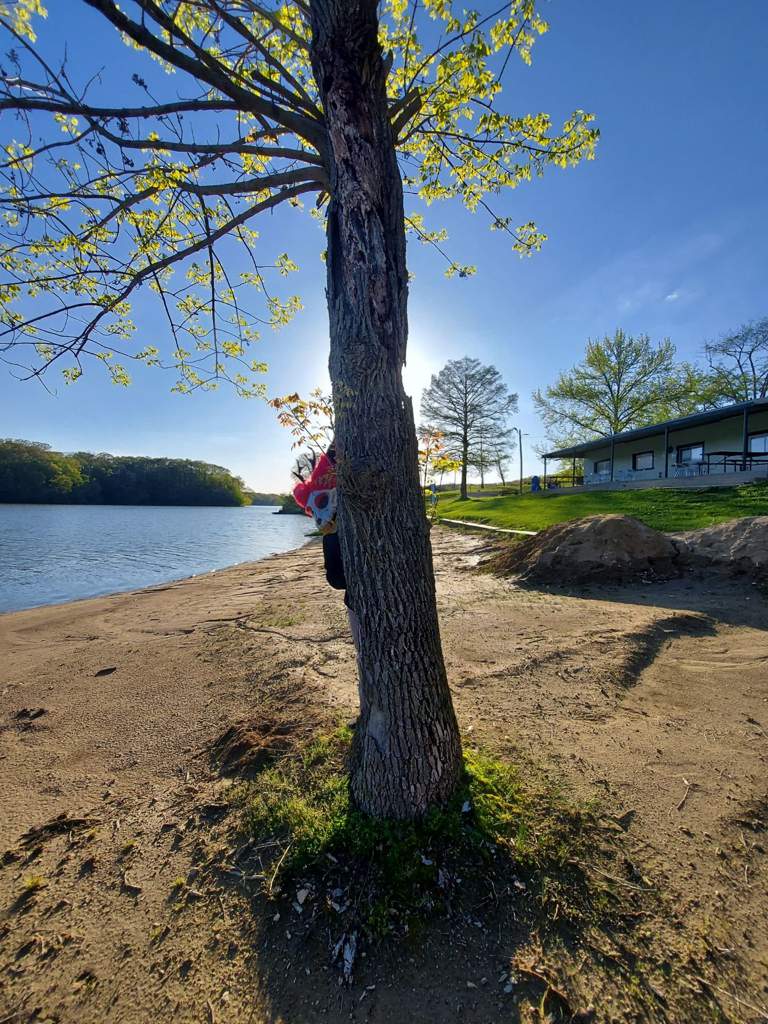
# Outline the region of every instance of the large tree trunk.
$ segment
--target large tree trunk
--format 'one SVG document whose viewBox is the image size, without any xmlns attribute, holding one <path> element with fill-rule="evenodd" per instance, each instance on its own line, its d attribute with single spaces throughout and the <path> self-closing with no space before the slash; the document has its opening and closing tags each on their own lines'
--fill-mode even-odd
<svg viewBox="0 0 768 1024">
<path fill-rule="evenodd" d="M 354 739 L 351 790 L 353 801 L 362 810 L 377 817 L 416 818 L 453 795 L 461 774 L 461 745 L 441 651 L 429 533 L 419 482 L 416 434 L 411 401 L 405 396 L 402 379 L 407 337 L 407 283 L 402 187 L 388 115 L 385 89 L 386 73 L 379 43 L 375 0 L 311 0 L 312 62 L 328 125 L 327 161 L 332 191 L 328 214 L 327 292 L 330 322 L 330 374 L 333 387 L 337 442 L 340 538 L 348 585 L 348 599 L 360 622 L 359 660 L 361 712 Z"/>
</svg>

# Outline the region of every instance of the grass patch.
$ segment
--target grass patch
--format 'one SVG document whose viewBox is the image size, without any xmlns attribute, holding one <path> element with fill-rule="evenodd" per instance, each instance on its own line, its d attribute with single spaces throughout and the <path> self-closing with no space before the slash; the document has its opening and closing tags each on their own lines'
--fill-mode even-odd
<svg viewBox="0 0 768 1024">
<path fill-rule="evenodd" d="M 655 529 L 670 532 L 689 530 L 709 526 L 735 518 L 768 514 L 768 483 L 759 482 L 736 487 L 695 490 L 658 488 L 641 490 L 579 492 L 546 497 L 529 493 L 523 496 L 509 495 L 486 498 L 475 495 L 466 501 L 460 500 L 457 492 L 441 492 L 437 508 L 437 518 L 453 518 L 513 529 L 540 530 L 558 523 L 591 515 L 615 513 L 634 516 Z"/>
<path fill-rule="evenodd" d="M 296 747 L 229 792 L 240 807 L 249 841 L 226 846 L 219 869 L 249 892 L 265 933 L 262 944 L 272 952 L 281 980 L 288 964 L 303 963 L 314 978 L 317 964 L 338 966 L 344 982 L 363 984 L 363 999 L 389 970 L 396 986 L 405 949 L 434 980 L 477 966 L 479 986 L 498 986 L 496 1008 L 505 1006 L 510 1019 L 561 1024 L 605 1018 L 594 1016 L 594 1005 L 610 1006 L 617 1021 L 727 1021 L 712 989 L 701 983 L 714 959 L 712 944 L 702 929 L 685 927 L 672 900 L 659 891 L 625 852 L 622 827 L 594 802 L 576 797 L 560 780 L 532 765 L 515 766 L 476 749 L 466 750 L 463 786 L 451 804 L 414 823 L 372 820 L 349 805 L 348 764 L 352 732 L 344 727 Z M 467 990 L 478 989 L 478 982 L 466 980 Z"/>
<path fill-rule="evenodd" d="M 580 863 L 592 848 L 599 825 L 595 805 L 574 799 L 550 778 L 524 776 L 514 767 L 475 750 L 466 751 L 464 783 L 452 802 L 416 822 L 374 820 L 350 806 L 347 767 L 352 731 L 344 728 L 310 743 L 260 773 L 254 783 L 241 790 L 247 832 L 257 844 L 275 842 L 274 869 L 263 872 L 270 893 L 282 891 L 293 881 L 312 879 L 333 911 L 353 910 L 354 924 L 378 935 L 409 926 L 425 914 L 450 907 L 467 881 L 474 883 L 504 870 L 510 883 L 534 895 L 543 913 L 553 913 L 562 920 L 583 921 L 599 916 L 605 909 L 604 893 L 586 886 Z"/>
</svg>

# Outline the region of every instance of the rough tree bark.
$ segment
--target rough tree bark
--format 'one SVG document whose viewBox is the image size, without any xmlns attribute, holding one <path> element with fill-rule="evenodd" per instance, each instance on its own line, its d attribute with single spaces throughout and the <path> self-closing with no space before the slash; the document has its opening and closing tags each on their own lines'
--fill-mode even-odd
<svg viewBox="0 0 768 1024">
<path fill-rule="evenodd" d="M 348 597 L 360 623 L 360 714 L 352 752 L 351 795 L 356 806 L 374 817 L 420 818 L 431 806 L 445 802 L 455 791 L 461 772 L 461 745 L 441 651 L 428 525 L 419 484 L 417 446 L 413 410 L 401 383 L 407 337 L 407 283 L 402 187 L 387 110 L 385 65 L 379 43 L 375 0 L 310 0 L 312 30 L 311 57 L 329 128 L 326 157 L 331 185 L 328 215 L 327 291 L 330 325 L 330 368 L 336 419 L 340 539 L 348 583 Z"/>
</svg>

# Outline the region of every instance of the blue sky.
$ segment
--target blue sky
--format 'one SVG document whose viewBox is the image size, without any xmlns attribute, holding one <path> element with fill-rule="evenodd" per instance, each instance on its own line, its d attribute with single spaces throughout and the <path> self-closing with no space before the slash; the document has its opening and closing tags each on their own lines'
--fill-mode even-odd
<svg viewBox="0 0 768 1024">
<path fill-rule="evenodd" d="M 448 225 L 451 251 L 459 261 L 478 264 L 476 278 L 445 280 L 440 262 L 427 248 L 411 245 L 410 352 L 405 380 L 417 407 L 421 389 L 446 360 L 468 354 L 496 365 L 520 399 L 518 422 L 525 434 L 526 470 L 538 465 L 531 448 L 544 440 L 529 395 L 579 359 L 587 339 L 621 328 L 673 339 L 682 358 L 697 357 L 704 341 L 748 319 L 768 315 L 768 60 L 768 22 L 762 0 L 735 0 L 727 9 L 711 0 L 652 0 L 638 5 L 621 0 L 553 0 L 541 7 L 552 28 L 535 47 L 532 68 L 519 65 L 505 77 L 506 107 L 520 113 L 544 110 L 561 119 L 576 107 L 596 112 L 602 135 L 596 160 L 566 171 L 553 170 L 494 204 L 518 224 L 532 218 L 550 237 L 540 255 L 522 261 L 485 222 L 453 207 L 432 208 L 428 223 Z M 264 403 L 239 399 L 230 391 L 184 397 L 171 394 L 172 375 L 139 369 L 129 390 L 115 388 L 94 365 L 80 382 L 50 394 L 33 382 L 20 383 L 0 368 L 0 435 L 48 441 L 54 448 L 200 458 L 230 467 L 256 489 L 287 489 L 291 441 Z M 265 335 L 258 353 L 271 366 L 266 381 L 272 394 L 307 390 L 326 381 L 327 339 L 321 231 L 306 216 L 282 209 L 259 228 L 278 251 L 287 250 L 302 268 L 290 285 L 303 296 L 305 309 L 288 329 Z M 100 17 L 74 0 L 49 0 L 50 17 L 39 33 L 46 51 L 56 53 L 64 39 L 89 71 L 106 62 L 112 74 L 126 54 Z M 163 327 L 156 311 L 141 311 L 138 338 L 151 344 Z"/>
</svg>

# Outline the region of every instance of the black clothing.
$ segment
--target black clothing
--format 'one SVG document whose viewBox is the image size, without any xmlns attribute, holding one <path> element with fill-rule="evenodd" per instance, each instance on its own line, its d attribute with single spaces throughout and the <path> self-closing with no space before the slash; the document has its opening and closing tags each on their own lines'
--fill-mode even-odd
<svg viewBox="0 0 768 1024">
<path fill-rule="evenodd" d="M 347 584 L 341 555 L 341 551 L 338 533 L 323 534 L 322 540 L 325 572 L 327 581 L 332 588 L 345 591 L 344 604 L 350 607 L 346 591 Z"/>
<path fill-rule="evenodd" d="M 332 588 L 346 591 L 347 585 L 342 558 L 339 537 L 337 532 L 323 534 L 322 540 L 325 572 L 327 581 Z M 331 464 L 335 467 L 336 461 L 335 440 L 327 450 L 326 454 Z M 345 592 L 345 603 L 349 607 L 347 597 Z"/>
<path fill-rule="evenodd" d="M 346 580 L 342 561 L 340 545 L 338 534 L 335 532 L 323 535 L 322 539 L 325 573 L 327 581 L 332 588 L 340 590 L 346 590 Z"/>
</svg>

